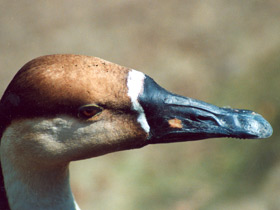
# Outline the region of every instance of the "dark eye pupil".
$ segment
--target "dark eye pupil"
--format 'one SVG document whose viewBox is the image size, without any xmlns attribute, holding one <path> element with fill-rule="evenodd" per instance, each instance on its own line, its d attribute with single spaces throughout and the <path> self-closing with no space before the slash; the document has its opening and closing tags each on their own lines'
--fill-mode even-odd
<svg viewBox="0 0 280 210">
<path fill-rule="evenodd" d="M 103 110 L 99 107 L 95 106 L 85 106 L 87 107 L 82 107 L 79 109 L 78 116 L 84 118 L 90 118 L 102 111 Z"/>
<path fill-rule="evenodd" d="M 96 114 L 96 110 L 84 110 L 83 113 L 85 116 L 92 116 Z"/>
</svg>

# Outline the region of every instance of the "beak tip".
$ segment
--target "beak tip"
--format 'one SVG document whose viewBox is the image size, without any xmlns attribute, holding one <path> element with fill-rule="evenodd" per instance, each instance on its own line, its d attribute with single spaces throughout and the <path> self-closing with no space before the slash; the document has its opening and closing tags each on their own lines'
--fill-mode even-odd
<svg viewBox="0 0 280 210">
<path fill-rule="evenodd" d="M 260 131 L 260 138 L 269 138 L 271 135 L 272 137 L 273 131 L 272 127 L 267 121 L 265 126 L 264 124 L 263 130 L 262 128 Z"/>
<path fill-rule="evenodd" d="M 262 116 L 258 114 L 259 115 L 255 115 L 254 120 L 251 124 L 251 130 L 255 135 L 257 139 L 261 139 L 268 138 L 273 135 L 273 129 L 269 122 L 265 120 Z"/>
</svg>

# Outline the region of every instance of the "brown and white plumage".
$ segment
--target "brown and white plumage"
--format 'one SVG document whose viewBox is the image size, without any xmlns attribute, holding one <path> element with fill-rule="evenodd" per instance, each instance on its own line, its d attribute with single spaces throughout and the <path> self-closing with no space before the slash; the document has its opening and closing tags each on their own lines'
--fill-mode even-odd
<svg viewBox="0 0 280 210">
<path fill-rule="evenodd" d="M 140 72 L 98 58 L 78 55 L 50 55 L 37 58 L 24 65 L 19 71 L 9 85 L 0 102 L 0 110 L 1 122 L 0 126 L 1 138 L 0 156 L 5 188 L 9 204 L 1 196 L 2 208 L 21 209 L 77 209 L 69 184 L 69 171 L 68 166 L 71 161 L 94 157 L 117 151 L 138 148 L 150 144 L 194 140 L 217 137 L 266 138 L 272 134 L 272 128 L 261 116 L 251 111 L 220 108 L 200 101 L 176 95 L 168 92 L 156 84 L 152 79 Z"/>
</svg>

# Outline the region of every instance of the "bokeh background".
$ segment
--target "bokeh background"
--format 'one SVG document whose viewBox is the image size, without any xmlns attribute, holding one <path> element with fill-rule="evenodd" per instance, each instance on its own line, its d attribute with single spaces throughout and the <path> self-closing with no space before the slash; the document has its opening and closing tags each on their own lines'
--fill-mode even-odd
<svg viewBox="0 0 280 210">
<path fill-rule="evenodd" d="M 47 54 L 65 53 L 82 54 L 100 57 L 113 62 L 140 70 L 154 78 L 159 84 L 176 93 L 206 101 L 221 106 L 250 109 L 257 111 L 270 121 L 275 131 L 271 138 L 264 140 L 217 139 L 202 141 L 150 146 L 137 150 L 121 152 L 71 164 L 71 181 L 74 194 L 82 209 L 139 210 L 145 209 L 154 210 L 215 210 L 219 209 L 230 210 L 242 209 L 247 210 L 280 210 L 280 83 L 280 0 L 238 0 L 232 1 L 214 0 L 210 1 L 184 0 L 139 1 L 133 0 L 107 1 L 49 0 L 0 0 L 0 96 L 4 91 L 7 85 L 19 68 L 28 61 L 36 57 Z"/>
</svg>

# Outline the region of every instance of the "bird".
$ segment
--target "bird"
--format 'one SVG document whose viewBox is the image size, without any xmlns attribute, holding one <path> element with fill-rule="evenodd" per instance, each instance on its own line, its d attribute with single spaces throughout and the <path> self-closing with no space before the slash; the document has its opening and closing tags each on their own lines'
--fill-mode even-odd
<svg viewBox="0 0 280 210">
<path fill-rule="evenodd" d="M 95 157 L 114 152 L 139 148 L 152 144 L 183 142 L 212 138 L 227 137 L 247 139 L 269 138 L 273 131 L 271 125 L 259 114 L 255 112 L 241 109 L 223 108 L 195 99 L 175 94 L 166 90 L 159 85 L 149 76 L 137 70 L 119 65 L 96 57 L 68 54 L 56 54 L 38 57 L 26 63 L 16 74 L 5 91 L 0 102 L 0 135 L 1 139 L 0 152 L 1 167 L 0 174 L 0 209 L 22 210 L 39 209 L 47 210 L 66 209 L 79 209 L 71 190 L 69 182 L 69 162 Z"/>
</svg>

